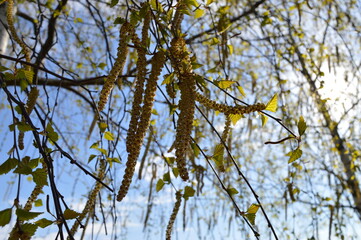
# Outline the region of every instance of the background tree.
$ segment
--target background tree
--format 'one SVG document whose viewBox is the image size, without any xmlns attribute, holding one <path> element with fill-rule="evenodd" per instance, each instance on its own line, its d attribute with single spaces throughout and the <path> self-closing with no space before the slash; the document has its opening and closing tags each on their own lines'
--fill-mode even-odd
<svg viewBox="0 0 361 240">
<path fill-rule="evenodd" d="M 1 124 L 1 183 L 7 183 L 0 212 L 0 224 L 9 239 L 25 239 L 51 233 L 59 239 L 105 238 L 127 237 L 130 222 L 143 223 L 143 232 L 129 233 L 151 239 L 170 236 L 229 238 L 241 236 L 257 239 L 264 235 L 274 239 L 306 239 L 357 238 L 361 215 L 359 128 L 359 101 L 360 1 L 343 1 L 230 1 L 126 1 L 6 1 L 0 1 L 7 8 L 6 17 L 1 15 L 2 37 L 10 36 L 5 55 L 1 51 L 1 114 L 4 120 Z"/>
</svg>

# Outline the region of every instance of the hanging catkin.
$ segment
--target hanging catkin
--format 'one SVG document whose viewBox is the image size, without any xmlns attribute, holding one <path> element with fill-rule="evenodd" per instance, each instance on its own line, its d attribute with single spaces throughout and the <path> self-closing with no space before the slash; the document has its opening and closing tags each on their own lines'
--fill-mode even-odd
<svg viewBox="0 0 361 240">
<path fill-rule="evenodd" d="M 173 67 L 178 77 L 179 81 L 178 85 L 180 90 L 181 95 L 178 107 L 180 111 L 177 123 L 176 137 L 174 146 L 176 150 L 176 159 L 177 165 L 181 178 L 185 181 L 189 179 L 188 172 L 186 166 L 186 152 L 191 140 L 190 135 L 192 130 L 195 107 L 195 92 L 196 84 L 189 55 L 184 39 L 181 37 L 176 37 L 171 42 L 170 50 L 172 67 Z"/>
<path fill-rule="evenodd" d="M 152 68 L 151 73 L 147 82 L 144 98 L 144 102 L 141 111 L 140 119 L 139 124 L 137 130 L 132 138 L 127 138 L 128 156 L 125 172 L 122 183 L 117 196 L 117 201 L 121 201 L 126 195 L 129 189 L 134 173 L 136 164 L 140 151 L 144 137 L 146 132 L 149 127 L 150 119 L 153 106 L 154 99 L 157 86 L 157 81 L 160 74 L 165 61 L 165 56 L 163 50 L 155 54 L 152 59 Z"/>
<path fill-rule="evenodd" d="M 181 199 L 182 195 L 180 191 L 177 191 L 176 194 L 176 201 L 170 218 L 167 226 L 166 235 L 166 240 L 171 240 L 171 235 L 174 223 L 177 215 L 180 208 L 181 203 Z"/>
<path fill-rule="evenodd" d="M 132 39 L 137 49 L 138 54 L 137 65 L 137 73 L 135 89 L 131 114 L 131 119 L 129 125 L 127 136 L 126 145 L 128 153 L 130 148 L 129 143 L 133 141 L 134 136 L 137 131 L 140 116 L 141 108 L 141 104 L 143 100 L 144 87 L 146 72 L 147 71 L 146 66 L 146 46 L 148 38 L 148 32 L 150 24 L 150 16 L 151 18 L 150 12 L 148 7 L 144 20 L 142 31 L 142 41 L 140 42 L 134 30 L 132 34 Z"/>
<path fill-rule="evenodd" d="M 30 114 L 34 108 L 36 103 L 36 101 L 39 95 L 39 91 L 36 87 L 32 87 L 30 90 L 28 97 L 28 99 L 25 107 L 26 109 L 27 114 L 30 115 Z M 18 137 L 18 145 L 20 150 L 23 150 L 24 148 L 24 132 L 20 131 Z M 22 121 L 25 121 L 25 119 L 23 116 Z"/>
<path fill-rule="evenodd" d="M 74 236 L 78 229 L 81 221 L 85 218 L 88 213 L 93 211 L 95 204 L 96 197 L 100 190 L 103 185 L 98 181 L 97 181 L 94 188 L 93 189 L 90 193 L 88 199 L 82 212 L 77 218 L 72 227 L 70 230 L 71 235 Z M 106 160 L 104 159 L 100 159 L 99 164 L 98 176 L 97 177 L 101 180 L 103 180 L 105 175 L 106 165 Z"/>
<path fill-rule="evenodd" d="M 117 50 L 117 57 L 113 66 L 107 78 L 106 79 L 100 94 L 99 99 L 98 106 L 98 110 L 99 112 L 103 110 L 108 100 L 110 94 L 115 84 L 116 80 L 118 76 L 122 71 L 123 70 L 128 52 L 128 48 L 127 44 L 128 44 L 130 38 L 130 34 L 132 27 L 130 23 L 126 22 L 122 25 L 122 26 L 120 30 L 120 37 L 119 44 Z"/>
<path fill-rule="evenodd" d="M 14 25 L 14 21 L 13 19 L 14 15 L 13 10 L 14 4 L 13 0 L 8 0 L 7 3 L 6 15 L 9 29 L 10 35 L 11 33 L 12 38 L 15 42 L 19 44 L 22 49 L 23 54 L 24 52 L 26 62 L 30 63 L 30 53 L 28 48 L 24 42 L 19 38 L 16 32 Z M 25 65 L 25 69 L 28 70 L 30 70 L 31 69 L 29 65 Z"/>
</svg>

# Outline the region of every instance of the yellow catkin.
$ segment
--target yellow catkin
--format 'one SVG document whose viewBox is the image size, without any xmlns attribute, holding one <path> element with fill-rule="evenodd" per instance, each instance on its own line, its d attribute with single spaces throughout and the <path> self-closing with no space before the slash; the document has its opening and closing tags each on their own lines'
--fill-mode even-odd
<svg viewBox="0 0 361 240">
<path fill-rule="evenodd" d="M 179 80 L 178 84 L 181 95 L 178 106 L 180 111 L 177 126 L 175 143 L 177 168 L 178 168 L 181 178 L 186 182 L 189 178 L 188 172 L 186 166 L 186 152 L 191 140 L 190 136 L 193 126 L 193 122 L 195 107 L 195 92 L 196 84 L 189 55 L 184 39 L 180 37 L 176 37 L 171 42 L 170 50 L 172 67 L 174 68 Z"/>
<path fill-rule="evenodd" d="M 253 105 L 243 106 L 238 105 L 234 106 L 229 106 L 225 104 L 221 104 L 209 99 L 201 94 L 197 92 L 195 95 L 196 95 L 196 100 L 200 103 L 206 107 L 226 114 L 226 115 L 233 114 L 248 114 L 252 112 L 261 111 L 265 109 L 266 108 L 265 104 L 261 103 L 257 103 Z"/>
<path fill-rule="evenodd" d="M 176 11 L 174 17 L 172 21 L 172 31 L 177 35 L 179 31 L 180 33 L 181 23 L 183 19 L 184 13 L 187 7 L 184 0 L 179 0 L 176 6 Z"/>
<path fill-rule="evenodd" d="M 93 189 L 89 195 L 88 199 L 82 212 L 77 218 L 77 222 L 76 220 L 70 230 L 71 235 L 74 236 L 78 229 L 81 221 L 85 218 L 88 213 L 93 211 L 94 210 L 96 197 L 103 185 L 99 182 L 97 181 L 94 188 Z M 106 160 L 101 158 L 98 171 L 98 175 L 97 177 L 101 180 L 103 180 L 105 175 L 106 165 Z M 68 239 L 70 239 L 69 236 Z"/>
<path fill-rule="evenodd" d="M 39 95 L 39 91 L 36 87 L 32 87 L 29 93 L 27 102 L 25 107 L 26 109 L 27 114 L 30 115 L 30 114 L 34 108 L 35 107 L 36 101 Z M 24 148 L 24 132 L 20 131 L 18 137 L 18 145 L 20 150 L 23 150 Z M 25 121 L 25 119 L 23 116 L 23 121 Z"/>
<path fill-rule="evenodd" d="M 225 123 L 224 129 L 221 137 L 223 142 L 221 142 L 223 149 L 222 154 L 223 156 L 224 150 L 224 144 L 226 144 L 228 136 L 228 135 L 230 131 L 231 120 L 229 115 L 225 115 L 226 120 Z M 225 171 L 224 161 L 222 155 L 222 160 L 218 162 L 217 166 L 220 171 L 223 172 Z"/>
<path fill-rule="evenodd" d="M 167 84 L 166 85 L 166 91 L 169 97 L 173 99 L 176 98 L 176 93 L 171 83 Z"/>
<path fill-rule="evenodd" d="M 23 52 L 25 56 L 26 62 L 30 63 L 30 53 L 28 48 L 24 42 L 19 38 L 16 32 L 14 25 L 14 21 L 13 16 L 14 18 L 13 10 L 14 4 L 13 0 L 8 0 L 7 3 L 6 15 L 9 29 L 9 31 L 14 41 L 19 44 L 22 49 L 22 53 Z M 26 64 L 25 68 L 26 70 L 30 70 L 30 66 Z"/>
<path fill-rule="evenodd" d="M 225 123 L 224 129 L 222 134 L 222 138 L 223 142 L 226 142 L 228 137 L 229 132 L 230 130 L 231 120 L 229 116 L 230 115 L 225 115 L 226 120 Z"/>
<path fill-rule="evenodd" d="M 137 49 L 138 54 L 137 65 L 137 74 L 135 90 L 132 108 L 131 115 L 131 119 L 129 125 L 126 143 L 126 148 L 128 149 L 130 148 L 129 143 L 133 140 L 138 127 L 141 109 L 141 104 L 143 100 L 143 96 L 145 79 L 147 69 L 146 68 L 146 46 L 148 38 L 148 32 L 150 24 L 150 13 L 149 8 L 145 16 L 142 31 L 142 41 L 140 42 L 135 32 L 133 30 L 132 34 L 132 40 L 135 45 Z"/>
<path fill-rule="evenodd" d="M 176 194 L 176 201 L 170 218 L 167 226 L 166 235 L 166 240 L 171 240 L 171 235 L 174 223 L 177 215 L 180 208 L 181 203 L 181 199 L 182 195 L 180 191 L 177 191 Z"/>
<path fill-rule="evenodd" d="M 151 114 L 153 108 L 153 104 L 156 90 L 157 86 L 157 81 L 160 74 L 165 61 L 165 53 L 161 51 L 156 53 L 152 59 L 152 68 L 151 73 L 147 82 L 145 93 L 143 106 L 141 110 L 141 115 L 138 128 L 133 138 L 127 138 L 128 142 L 128 157 L 126 165 L 125 173 L 123 177 L 122 185 L 120 187 L 117 197 L 117 201 L 121 201 L 126 195 L 129 189 L 134 173 L 137 160 L 139 156 L 143 140 L 146 132 L 149 127 Z"/>
<path fill-rule="evenodd" d="M 122 71 L 123 70 L 128 52 L 128 47 L 127 45 L 130 38 L 129 34 L 131 31 L 132 27 L 130 23 L 126 22 L 122 26 L 120 30 L 120 37 L 119 44 L 117 50 L 117 57 L 113 66 L 107 78 L 106 79 L 100 94 L 99 98 L 98 107 L 98 111 L 102 111 L 104 108 L 108 100 L 110 94 L 114 86 L 118 76 Z"/>
</svg>

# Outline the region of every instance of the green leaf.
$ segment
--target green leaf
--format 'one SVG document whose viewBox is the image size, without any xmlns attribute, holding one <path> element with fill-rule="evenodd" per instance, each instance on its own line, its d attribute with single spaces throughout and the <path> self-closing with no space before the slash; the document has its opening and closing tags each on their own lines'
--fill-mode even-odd
<svg viewBox="0 0 361 240">
<path fill-rule="evenodd" d="M 26 233 L 26 235 L 30 237 L 29 239 L 34 235 L 36 231 L 38 226 L 34 224 L 28 223 L 24 223 L 26 224 L 22 224 L 21 227 L 22 231 Z"/>
<path fill-rule="evenodd" d="M 161 4 L 158 0 L 150 0 L 150 5 L 152 8 L 152 9 L 156 10 L 161 13 L 162 12 L 164 11 Z"/>
<path fill-rule="evenodd" d="M 244 116 L 241 114 L 229 114 L 230 119 L 233 125 L 237 125 L 235 124 Z"/>
<path fill-rule="evenodd" d="M 290 156 L 288 163 L 291 163 L 295 161 L 301 157 L 302 155 L 302 150 L 299 148 L 297 148 L 297 149 L 288 153 L 287 156 Z"/>
<path fill-rule="evenodd" d="M 12 213 L 12 209 L 10 208 L 6 209 L 5 209 L 1 211 L 0 212 L 0 227 L 2 227 L 6 225 L 10 222 Z"/>
<path fill-rule="evenodd" d="M 278 96 L 276 93 L 267 104 L 265 110 L 271 111 L 272 112 L 276 112 L 277 108 L 278 100 Z"/>
<path fill-rule="evenodd" d="M 110 7 L 113 7 L 118 4 L 119 0 L 111 0 L 110 5 Z"/>
<path fill-rule="evenodd" d="M 32 169 L 36 168 L 38 166 L 39 162 L 39 158 L 37 158 L 29 160 L 27 165 Z"/>
<path fill-rule="evenodd" d="M 107 66 L 106 63 L 102 62 L 103 63 L 99 63 L 98 66 L 98 67 L 102 69 L 102 70 Z"/>
<path fill-rule="evenodd" d="M 50 225 L 53 224 L 53 221 L 49 220 L 45 218 L 43 218 L 35 222 L 36 225 L 42 228 L 45 228 Z"/>
<path fill-rule="evenodd" d="M 22 161 L 20 162 L 18 162 L 18 166 L 14 171 L 14 173 L 22 174 L 27 175 L 32 173 L 32 169 L 30 168 L 28 164 L 27 164 Z"/>
<path fill-rule="evenodd" d="M 117 24 L 121 24 L 125 23 L 125 19 L 121 17 L 118 17 L 114 20 L 114 24 L 117 25 Z"/>
<path fill-rule="evenodd" d="M 195 19 L 197 19 L 203 16 L 205 12 L 203 9 L 197 8 L 199 9 L 195 10 L 194 14 L 196 15 L 194 15 Z"/>
<path fill-rule="evenodd" d="M 260 113 L 262 122 L 262 127 L 265 126 L 266 122 L 267 124 L 268 118 L 268 117 L 263 114 Z"/>
<path fill-rule="evenodd" d="M 168 74 L 165 75 L 165 79 L 163 80 L 162 85 L 167 84 L 171 84 L 173 81 L 175 75 L 173 71 L 172 73 Z"/>
<path fill-rule="evenodd" d="M 258 204 L 252 204 L 248 209 L 245 216 L 252 225 L 255 225 L 255 220 L 256 214 L 259 209 L 260 205 Z"/>
<path fill-rule="evenodd" d="M 195 193 L 195 191 L 192 187 L 188 186 L 187 185 L 184 189 L 184 193 L 183 196 L 187 201 L 189 197 L 193 197 Z"/>
<path fill-rule="evenodd" d="M 4 163 L 0 165 L 0 175 L 8 173 L 10 171 L 16 167 L 18 163 L 18 160 L 14 158 L 8 158 Z"/>
<path fill-rule="evenodd" d="M 227 188 L 227 192 L 231 195 L 234 195 L 240 193 L 235 189 L 236 188 L 231 187 Z"/>
<path fill-rule="evenodd" d="M 107 128 L 107 124 L 104 122 L 100 122 L 98 125 L 100 130 L 102 133 L 105 132 L 106 128 Z"/>
<path fill-rule="evenodd" d="M 176 166 L 175 168 L 172 168 L 173 175 L 177 178 L 179 175 L 179 170 Z"/>
<path fill-rule="evenodd" d="M 34 201 L 34 203 L 35 207 L 39 207 L 43 206 L 43 204 L 42 199 L 38 199 Z"/>
<path fill-rule="evenodd" d="M 23 78 L 21 78 L 20 81 L 20 87 L 21 91 L 23 91 L 27 88 L 29 84 L 28 81 Z"/>
<path fill-rule="evenodd" d="M 298 131 L 300 136 L 304 134 L 306 129 L 307 129 L 307 126 L 305 121 L 304 120 L 303 116 L 300 116 L 298 123 Z"/>
<path fill-rule="evenodd" d="M 90 163 L 96 156 L 97 155 L 91 154 L 88 159 L 88 163 Z"/>
<path fill-rule="evenodd" d="M 19 131 L 25 132 L 30 131 L 34 130 L 33 129 L 29 124 L 22 122 L 20 122 L 16 124 Z"/>
<path fill-rule="evenodd" d="M 44 169 L 39 168 L 37 169 L 32 173 L 33 179 L 36 184 L 36 185 L 45 186 L 43 185 L 48 185 L 47 178 L 47 171 Z"/>
<path fill-rule="evenodd" d="M 68 208 L 68 209 L 65 210 L 63 216 L 64 214 L 64 217 L 66 220 L 71 219 L 73 219 L 79 216 L 81 214 L 77 212 Z"/>
<path fill-rule="evenodd" d="M 34 72 L 31 70 L 23 70 L 24 72 L 25 78 L 29 81 L 27 82 L 32 83 L 33 78 L 34 76 Z"/>
<path fill-rule="evenodd" d="M 118 163 L 122 163 L 121 162 L 119 159 L 119 158 L 114 157 L 114 158 L 107 157 L 106 159 L 109 164 L 109 165 L 111 169 L 114 162 Z"/>
<path fill-rule="evenodd" d="M 170 172 L 169 171 L 167 172 L 163 175 L 163 181 L 166 182 L 170 183 L 171 181 Z"/>
<path fill-rule="evenodd" d="M 240 92 L 243 97 L 247 96 L 246 95 L 246 94 L 242 86 L 237 86 L 238 91 Z"/>
<path fill-rule="evenodd" d="M 56 142 L 59 138 L 58 134 L 55 132 L 53 128 L 51 123 L 49 121 L 46 127 L 47 136 L 48 136 L 51 141 Z"/>
<path fill-rule="evenodd" d="M 222 144 L 217 144 L 214 150 L 213 157 L 222 156 L 224 155 L 224 145 Z"/>
<path fill-rule="evenodd" d="M 98 146 L 98 142 L 97 142 L 93 144 L 92 144 L 90 148 L 93 149 L 95 149 L 102 153 L 102 154 L 107 155 L 107 150 L 103 149 L 104 148 L 99 148 Z"/>
<path fill-rule="evenodd" d="M 252 225 L 255 225 L 255 220 L 256 214 L 254 213 L 247 213 L 245 216 Z"/>
<path fill-rule="evenodd" d="M 20 208 L 19 207 L 16 211 L 16 216 L 17 214 L 18 219 L 24 221 L 33 219 L 42 214 L 44 212 L 31 212 L 24 210 Z"/>
<path fill-rule="evenodd" d="M 220 80 L 222 81 L 219 81 L 217 85 L 221 88 L 224 89 L 225 89 L 229 88 L 232 84 L 236 83 L 236 81 L 224 80 Z"/>
<path fill-rule="evenodd" d="M 115 139 L 112 133 L 108 131 L 104 133 L 104 137 L 105 139 L 110 141 L 114 141 Z"/>
<path fill-rule="evenodd" d="M 159 179 L 156 185 L 156 191 L 158 192 L 162 189 L 165 184 L 163 180 L 161 179 Z"/>
<path fill-rule="evenodd" d="M 247 213 L 251 213 L 252 215 L 252 213 L 256 214 L 259 209 L 260 205 L 258 204 L 253 204 L 248 208 Z"/>
</svg>

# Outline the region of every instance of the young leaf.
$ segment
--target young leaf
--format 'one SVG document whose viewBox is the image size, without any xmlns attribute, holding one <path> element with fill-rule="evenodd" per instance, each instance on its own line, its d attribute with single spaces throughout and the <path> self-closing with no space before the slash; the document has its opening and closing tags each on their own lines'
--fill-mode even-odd
<svg viewBox="0 0 361 240">
<path fill-rule="evenodd" d="M 227 188 L 227 192 L 231 195 L 234 195 L 240 193 L 235 189 L 236 188 L 231 187 Z"/>
<path fill-rule="evenodd" d="M 104 137 L 105 139 L 110 141 L 114 141 L 115 138 L 114 137 L 112 133 L 108 131 L 104 133 Z"/>
<path fill-rule="evenodd" d="M 305 121 L 303 117 L 304 116 L 300 116 L 298 123 L 298 131 L 300 136 L 304 134 L 306 129 L 307 129 L 307 126 Z"/>
<path fill-rule="evenodd" d="M 171 84 L 173 81 L 175 74 L 174 76 L 174 72 L 171 72 L 173 73 L 167 74 L 165 75 L 165 79 L 163 80 L 162 85 L 167 84 Z"/>
<path fill-rule="evenodd" d="M 205 13 L 203 9 L 198 8 L 195 12 L 195 16 L 194 14 L 195 19 L 202 17 L 204 14 Z"/>
<path fill-rule="evenodd" d="M 244 116 L 241 114 L 229 114 L 230 119 L 233 125 L 237 125 L 235 124 Z"/>
<path fill-rule="evenodd" d="M 166 172 L 163 176 L 163 181 L 166 182 L 170 183 L 171 182 L 170 173 L 171 172 Z"/>
<path fill-rule="evenodd" d="M 189 197 L 193 197 L 195 193 L 195 191 L 192 187 L 188 186 L 186 186 L 184 190 L 183 198 L 184 197 L 187 201 Z"/>
<path fill-rule="evenodd" d="M 20 208 L 19 207 L 16 211 L 16 214 L 19 220 L 23 220 L 24 221 L 33 219 L 42 214 L 44 212 L 31 212 L 24 210 Z"/>
<path fill-rule="evenodd" d="M 265 110 L 271 111 L 272 112 L 276 112 L 277 109 L 278 97 L 276 93 L 267 104 Z"/>
<path fill-rule="evenodd" d="M 295 149 L 297 150 L 292 151 L 286 155 L 289 156 L 290 156 L 288 163 L 291 163 L 295 161 L 301 157 L 302 155 L 302 150 L 299 148 Z"/>
<path fill-rule="evenodd" d="M 247 213 L 245 216 L 249 222 L 253 225 L 255 225 L 255 220 L 256 214 L 254 213 Z"/>
<path fill-rule="evenodd" d="M 176 177 L 180 176 L 179 175 L 179 170 L 176 166 L 175 168 L 172 168 L 173 175 Z"/>
<path fill-rule="evenodd" d="M 232 84 L 236 83 L 236 81 L 224 80 L 220 80 L 222 81 L 219 81 L 217 85 L 221 88 L 224 89 L 225 89 L 229 88 Z"/>
<path fill-rule="evenodd" d="M 44 169 L 39 168 L 37 169 L 33 172 L 32 173 L 33 179 L 36 184 L 41 186 L 48 185 L 47 180 L 47 171 Z"/>
<path fill-rule="evenodd" d="M 28 223 L 26 223 L 21 225 L 21 229 L 29 238 L 29 239 L 34 235 L 36 231 L 38 226 L 34 224 Z"/>
<path fill-rule="evenodd" d="M 56 142 L 59 138 L 58 134 L 55 132 L 53 128 L 51 123 L 49 121 L 46 127 L 46 129 L 47 135 L 52 142 Z"/>
<path fill-rule="evenodd" d="M 91 154 L 88 159 L 88 163 L 90 163 L 96 156 L 97 155 Z"/>
<path fill-rule="evenodd" d="M 119 0 L 111 0 L 110 5 L 110 7 L 115 7 L 113 6 L 117 5 Z"/>
<path fill-rule="evenodd" d="M 241 95 L 244 97 L 246 96 L 246 94 L 242 86 L 237 86 L 237 88 Z"/>
<path fill-rule="evenodd" d="M 158 192 L 162 189 L 165 184 L 163 180 L 161 179 L 159 179 L 156 185 L 156 191 Z"/>
<path fill-rule="evenodd" d="M 2 227 L 6 225 L 10 222 L 12 213 L 12 209 L 10 208 L 6 209 L 5 209 L 1 211 L 0 212 L 0 227 Z"/>
<path fill-rule="evenodd" d="M 252 225 L 255 225 L 255 220 L 256 214 L 260 206 L 259 204 L 252 204 L 248 209 L 245 216 Z"/>
<path fill-rule="evenodd" d="M 14 170 L 14 173 L 17 173 L 27 175 L 32 173 L 32 169 L 25 163 L 22 161 L 18 163 L 18 167 Z"/>
<path fill-rule="evenodd" d="M 54 221 L 49 220 L 45 218 L 43 218 L 35 222 L 36 225 L 42 228 L 44 228 L 54 223 L 52 222 Z"/>
<path fill-rule="evenodd" d="M 247 213 L 252 213 L 256 214 L 260 206 L 259 204 L 253 204 L 248 208 Z"/>
<path fill-rule="evenodd" d="M 268 118 L 268 117 L 263 114 L 260 113 L 262 122 L 262 127 L 265 126 L 266 122 L 267 124 Z"/>
<path fill-rule="evenodd" d="M 34 203 L 35 207 L 39 207 L 43 206 L 43 204 L 42 199 L 38 199 L 34 201 Z"/>
<path fill-rule="evenodd" d="M 100 130 L 102 133 L 105 132 L 106 128 L 107 128 L 107 124 L 104 122 L 100 122 L 98 125 Z"/>
<path fill-rule="evenodd" d="M 4 163 L 0 165 L 0 175 L 8 173 L 10 171 L 16 167 L 18 163 L 18 160 L 14 158 L 8 158 Z"/>
<path fill-rule="evenodd" d="M 81 214 L 77 212 L 68 208 L 68 209 L 65 210 L 63 216 L 64 214 L 64 218 L 68 220 L 69 219 L 73 219 L 79 216 Z"/>
<path fill-rule="evenodd" d="M 32 131 L 33 129 L 30 125 L 23 122 L 20 122 L 16 124 L 18 128 L 18 130 L 23 132 Z"/>
</svg>

